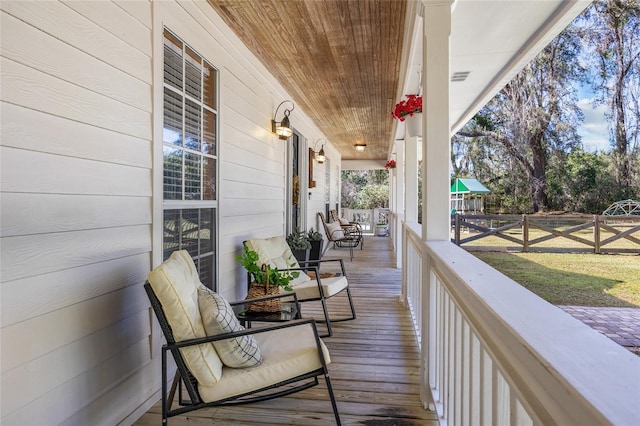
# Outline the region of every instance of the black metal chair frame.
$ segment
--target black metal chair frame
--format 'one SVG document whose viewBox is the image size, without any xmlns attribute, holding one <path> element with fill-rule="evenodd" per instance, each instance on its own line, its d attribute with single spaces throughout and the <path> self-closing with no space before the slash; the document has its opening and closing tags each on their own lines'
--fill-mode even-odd
<svg viewBox="0 0 640 426">
<path fill-rule="evenodd" d="M 312 301 L 321 301 L 325 320 L 316 320 L 317 323 L 326 323 L 327 327 L 327 334 L 321 335 L 322 338 L 332 336 L 332 330 L 331 323 L 347 321 L 357 319 L 349 285 L 347 285 L 344 290 L 346 290 L 352 316 L 343 318 L 330 319 L 328 311 L 327 299 L 324 295 L 321 278 L 319 273 L 320 265 L 324 263 L 334 262 L 338 262 L 341 270 L 340 274 L 348 280 L 344 263 L 342 259 L 326 259 L 324 260 L 302 261 L 297 261 L 300 268 L 277 269 L 280 271 L 289 271 L 314 272 L 320 297 L 299 300 L 296 295 L 296 300 L 300 303 Z M 252 281 L 251 273 L 247 272 L 247 285 L 250 286 Z M 298 304 L 298 313 L 302 316 L 301 308 Z M 342 291 L 328 297 L 330 298 L 342 292 Z M 246 244 L 245 240 L 242 245 Z"/>
<path fill-rule="evenodd" d="M 349 222 L 348 224 L 344 224 L 340 222 L 341 226 L 346 234 L 356 234 L 361 236 L 360 241 L 360 247 L 362 251 L 364 244 L 364 238 L 362 237 L 363 233 L 361 224 L 357 222 L 353 221 L 349 221 L 345 218 L 343 218 Z M 330 214 L 332 221 L 340 221 L 341 217 L 338 214 L 337 209 L 331 209 Z"/>
<path fill-rule="evenodd" d="M 326 323 L 328 333 L 319 337 L 331 337 L 333 333 L 331 323 L 348 321 L 356 319 L 356 314 L 349 286 L 348 283 L 344 290 L 346 291 L 351 313 L 351 317 L 338 318 L 334 319 L 329 317 L 327 302 L 327 297 L 325 297 L 322 287 L 322 279 L 320 275 L 319 268 L 322 263 L 338 262 L 340 265 L 341 275 L 348 279 L 346 273 L 343 260 L 341 259 L 325 259 L 327 260 L 311 261 L 298 261 L 300 268 L 290 268 L 285 270 L 290 271 L 314 272 L 316 279 L 320 296 L 315 298 L 308 298 L 303 300 L 299 300 L 300 303 L 314 301 L 320 301 L 321 303 L 325 320 L 316 320 L 317 323 Z M 309 266 L 310 263 L 318 263 L 318 266 Z M 329 298 L 333 297 L 343 291 L 341 291 L 329 297 Z"/>
<path fill-rule="evenodd" d="M 316 276 L 315 280 L 318 284 L 318 291 L 319 297 L 315 297 L 311 299 L 298 300 L 296 295 L 297 303 L 310 302 L 315 302 L 319 301 L 322 305 L 322 310 L 325 319 L 314 321 L 323 324 L 327 324 L 327 334 L 323 334 L 319 337 L 329 337 L 333 336 L 333 331 L 330 324 L 336 322 L 350 321 L 356 319 L 356 310 L 353 304 L 353 300 L 351 297 L 351 290 L 348 283 L 344 289 L 347 293 L 347 297 L 351 311 L 351 316 L 343 318 L 329 318 L 329 309 L 327 305 L 327 298 L 322 290 L 322 279 L 319 270 L 321 263 L 334 262 L 339 262 L 341 273 L 345 278 L 347 274 L 344 268 L 344 263 L 342 259 L 324 259 L 326 260 L 298 261 L 299 268 L 278 269 L 281 271 L 289 271 L 314 272 Z M 247 273 L 247 286 L 251 285 L 252 278 L 250 273 Z M 302 310 L 298 304 L 298 312 L 302 317 Z M 341 293 L 342 290 L 337 293 L 328 297 L 329 299 Z M 309 263 L 318 264 L 318 266 L 309 266 Z"/>
<path fill-rule="evenodd" d="M 162 425 L 168 425 L 168 418 L 203 408 L 244 404 L 268 400 L 291 394 L 320 384 L 318 378 L 323 374 L 328 391 L 337 425 L 341 423 L 326 363 L 314 319 L 288 321 L 277 325 L 247 329 L 242 331 L 176 342 L 161 304 L 148 282 L 144 286 L 167 343 L 162 346 Z M 311 323 L 314 334 L 322 367 L 318 369 L 255 391 L 212 402 L 204 402 L 200 396 L 197 386 L 197 381 L 188 369 L 179 348 L 182 348 L 242 336 L 268 332 L 279 329 L 298 326 Z M 167 393 L 167 352 L 171 352 L 177 367 L 170 391 Z M 298 301 L 294 293 L 285 293 L 229 303 L 233 306 L 251 302 L 283 297 L 293 297 L 297 305 Z M 176 390 L 178 390 L 178 407 L 171 410 Z M 289 385 L 297 383 L 295 386 L 280 390 L 277 389 Z M 184 400 L 183 386 L 189 398 Z"/>
<path fill-rule="evenodd" d="M 340 225 L 341 229 L 337 229 L 332 233 L 330 233 L 323 213 L 319 212 L 318 215 L 322 223 L 329 242 L 333 242 L 334 247 L 349 248 L 351 261 L 353 258 L 353 249 L 359 245 L 362 251 L 364 238 L 362 232 L 361 227 L 356 223 L 348 225 Z M 342 231 L 343 235 L 343 238 L 337 238 L 333 235 L 338 231 Z"/>
</svg>

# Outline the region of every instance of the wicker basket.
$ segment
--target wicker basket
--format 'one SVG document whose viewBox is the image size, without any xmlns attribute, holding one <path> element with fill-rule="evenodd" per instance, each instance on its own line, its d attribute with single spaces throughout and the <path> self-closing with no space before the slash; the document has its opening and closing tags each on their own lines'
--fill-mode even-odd
<svg viewBox="0 0 640 426">
<path fill-rule="evenodd" d="M 258 298 L 261 297 L 275 295 L 279 294 L 279 286 L 270 286 L 269 281 L 269 269 L 268 265 L 263 265 L 266 269 L 266 284 L 260 284 L 254 282 L 250 284 L 246 299 Z M 247 303 L 246 307 L 249 312 L 277 312 L 281 311 L 281 297 L 258 302 Z"/>
</svg>

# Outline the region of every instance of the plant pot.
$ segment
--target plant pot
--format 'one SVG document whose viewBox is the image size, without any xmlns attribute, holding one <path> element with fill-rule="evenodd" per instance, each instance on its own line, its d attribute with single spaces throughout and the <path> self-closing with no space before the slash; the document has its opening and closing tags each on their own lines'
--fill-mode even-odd
<svg viewBox="0 0 640 426">
<path fill-rule="evenodd" d="M 319 240 L 317 241 L 314 240 L 310 241 L 311 245 L 310 253 L 309 255 L 309 259 L 312 263 L 309 264 L 310 267 L 319 267 L 318 261 L 321 259 L 322 255 L 323 244 L 324 240 Z"/>
<path fill-rule="evenodd" d="M 376 225 L 376 235 L 379 236 L 387 236 L 387 225 Z"/>
<path fill-rule="evenodd" d="M 294 256 L 297 260 L 299 262 L 305 262 L 309 260 L 310 249 L 302 250 L 293 250 L 292 248 L 292 252 Z"/>
<path fill-rule="evenodd" d="M 280 288 L 276 286 L 270 286 L 267 284 L 259 284 L 254 282 L 250 283 L 248 293 L 245 299 L 251 299 L 280 294 Z M 279 312 L 281 309 L 281 298 L 276 298 L 258 302 L 253 302 L 246 304 L 247 310 L 250 312 Z"/>
<path fill-rule="evenodd" d="M 406 131 L 409 137 L 422 136 L 422 113 L 416 113 L 412 116 L 407 116 L 405 120 Z"/>
</svg>

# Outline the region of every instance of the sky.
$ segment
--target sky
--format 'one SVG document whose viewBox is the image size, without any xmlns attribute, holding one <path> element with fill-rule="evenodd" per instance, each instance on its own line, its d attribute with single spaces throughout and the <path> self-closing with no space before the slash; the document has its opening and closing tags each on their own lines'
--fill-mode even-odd
<svg viewBox="0 0 640 426">
<path fill-rule="evenodd" d="M 584 121 L 578 128 L 578 132 L 582 139 L 582 143 L 585 151 L 595 152 L 596 151 L 605 151 L 609 149 L 608 130 L 606 121 L 604 115 L 606 109 L 606 105 L 600 105 L 594 108 L 592 102 L 592 98 L 583 98 L 577 103 L 584 114 Z"/>
<path fill-rule="evenodd" d="M 601 151 L 605 151 L 609 150 L 609 137 L 606 119 L 605 118 L 606 105 L 593 106 L 593 99 L 594 95 L 589 87 L 583 86 L 578 89 L 579 100 L 578 105 L 584 114 L 584 121 L 578 128 L 578 132 L 582 139 L 582 143 L 585 150 L 590 152 Z"/>
</svg>

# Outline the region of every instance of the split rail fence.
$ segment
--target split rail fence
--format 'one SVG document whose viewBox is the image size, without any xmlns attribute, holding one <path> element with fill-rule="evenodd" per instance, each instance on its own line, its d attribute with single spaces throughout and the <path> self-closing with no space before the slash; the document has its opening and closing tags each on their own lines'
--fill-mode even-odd
<svg viewBox="0 0 640 426">
<path fill-rule="evenodd" d="M 457 214 L 452 216 L 452 242 L 469 250 L 502 250 L 507 249 L 525 252 L 592 252 L 597 254 L 606 253 L 640 253 L 640 216 L 567 215 L 467 215 Z M 485 242 L 469 244 L 485 238 Z"/>
</svg>

